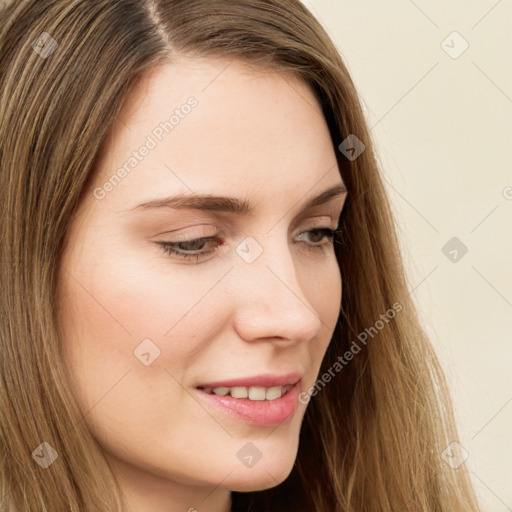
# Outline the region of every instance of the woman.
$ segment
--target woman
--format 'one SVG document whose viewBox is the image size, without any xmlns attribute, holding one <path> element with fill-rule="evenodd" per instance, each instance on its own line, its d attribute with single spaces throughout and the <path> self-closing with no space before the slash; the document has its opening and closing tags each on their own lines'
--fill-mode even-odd
<svg viewBox="0 0 512 512">
<path fill-rule="evenodd" d="M 0 106 L 1 254 L 1 392 L 2 510 L 11 511 L 309 511 L 478 511 L 465 466 L 452 468 L 441 455 L 457 439 L 451 406 L 442 373 L 409 297 L 391 214 L 356 89 L 338 52 L 318 22 L 300 2 L 285 0 L 94 0 L 30 0 L 6 5 L 0 33 Z"/>
</svg>

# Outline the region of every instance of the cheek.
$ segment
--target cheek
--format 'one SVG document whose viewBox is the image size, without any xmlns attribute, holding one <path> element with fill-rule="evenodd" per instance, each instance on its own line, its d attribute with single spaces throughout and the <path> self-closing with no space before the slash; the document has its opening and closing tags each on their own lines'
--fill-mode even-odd
<svg viewBox="0 0 512 512">
<path fill-rule="evenodd" d="M 170 279 L 152 280 L 143 268 L 131 269 L 127 261 L 118 261 L 88 268 L 74 267 L 76 281 L 68 276 L 63 288 L 62 333 L 67 362 L 72 374 L 81 409 L 93 434 L 106 450 L 112 453 L 131 453 L 133 446 L 146 447 L 149 439 L 168 439 L 170 430 L 185 430 L 180 424 L 184 419 L 173 419 L 172 411 L 182 409 L 184 418 L 197 414 L 179 383 L 186 379 L 186 370 L 195 355 L 194 337 L 184 335 L 193 331 L 192 319 L 187 318 L 188 303 L 181 294 L 167 286 Z M 136 352 L 142 341 L 148 339 L 153 340 L 141 351 Z M 148 351 L 153 362 L 147 366 L 142 361 Z M 155 345 L 159 353 L 155 360 Z M 143 460 L 145 448 L 140 448 Z"/>
<path fill-rule="evenodd" d="M 316 373 L 312 380 L 315 379 L 332 337 L 333 332 L 338 321 L 340 313 L 342 294 L 342 281 L 339 267 L 336 258 L 333 256 L 331 264 L 326 265 L 323 272 L 318 272 L 310 276 L 309 287 L 309 293 L 310 301 L 319 317 L 322 323 L 322 335 L 319 335 L 311 344 L 309 348 L 309 356 Z"/>
<path fill-rule="evenodd" d="M 316 268 L 312 267 L 302 270 L 307 277 L 307 281 L 303 285 L 312 306 L 322 322 L 323 327 L 326 329 L 334 330 L 340 311 L 342 294 L 342 282 L 340 268 L 333 253 L 332 258 L 321 267 Z"/>
<path fill-rule="evenodd" d="M 156 257 L 148 261 L 147 254 L 135 252 L 114 258 L 115 251 L 102 248 L 94 251 L 78 251 L 67 259 L 60 292 L 62 333 L 64 353 L 73 373 L 87 410 L 94 406 L 108 392 L 112 401 L 114 396 L 134 409 L 146 400 L 144 396 L 165 397 L 166 390 L 174 389 L 171 374 L 181 382 L 186 375 L 186 371 L 204 347 L 205 340 L 211 339 L 217 326 L 222 324 L 218 301 L 211 299 L 215 294 L 207 295 L 222 275 L 224 269 L 219 269 L 218 275 L 198 276 L 191 265 L 189 269 L 181 267 L 172 272 L 172 264 L 167 266 L 164 258 Z M 148 409 L 144 402 L 141 409 Z"/>
</svg>

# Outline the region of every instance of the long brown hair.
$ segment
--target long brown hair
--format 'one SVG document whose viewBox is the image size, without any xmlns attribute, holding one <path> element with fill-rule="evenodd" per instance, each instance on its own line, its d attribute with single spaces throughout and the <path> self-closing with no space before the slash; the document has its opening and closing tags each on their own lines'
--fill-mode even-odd
<svg viewBox="0 0 512 512">
<path fill-rule="evenodd" d="M 355 86 L 335 46 L 313 15 L 298 0 L 13 0 L 0 13 L 0 277 L 2 285 L 0 304 L 0 446 L 1 510 L 25 512 L 121 512 L 124 508 L 122 493 L 101 448 L 86 427 L 62 357 L 57 321 L 56 288 L 62 243 L 91 176 L 100 147 L 134 82 L 148 69 L 181 54 L 237 59 L 270 69 L 291 71 L 312 87 L 327 122 L 348 195 L 335 248 L 343 280 L 343 296 L 339 319 L 304 417 L 297 460 L 289 477 L 282 484 L 264 491 L 232 494 L 233 509 L 246 511 L 441 512 L 478 511 L 478 506 L 464 465 L 452 469 L 440 455 L 457 437 L 450 400 L 442 371 L 418 319 L 404 275 L 392 214 Z M 44 470 L 31 459 L 44 441 L 59 454 L 55 462 Z M 352 133 L 365 145 L 359 157 L 337 149 Z"/>
</svg>

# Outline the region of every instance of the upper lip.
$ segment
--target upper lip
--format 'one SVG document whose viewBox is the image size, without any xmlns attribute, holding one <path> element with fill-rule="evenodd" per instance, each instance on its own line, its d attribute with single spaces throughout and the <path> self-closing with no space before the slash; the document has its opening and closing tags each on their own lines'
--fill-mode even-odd
<svg viewBox="0 0 512 512">
<path fill-rule="evenodd" d="M 229 387 L 248 387 L 255 386 L 266 387 L 283 386 L 291 384 L 294 385 L 301 379 L 302 375 L 296 371 L 288 374 L 280 375 L 266 374 L 256 375 L 251 377 L 235 378 L 227 380 L 203 383 L 195 387 L 202 388 Z"/>
</svg>

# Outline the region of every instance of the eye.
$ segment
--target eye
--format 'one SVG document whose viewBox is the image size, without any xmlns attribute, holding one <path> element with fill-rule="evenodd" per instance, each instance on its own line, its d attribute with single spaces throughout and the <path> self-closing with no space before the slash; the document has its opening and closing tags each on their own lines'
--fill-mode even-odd
<svg viewBox="0 0 512 512">
<path fill-rule="evenodd" d="M 340 232 L 339 228 L 334 229 L 328 228 L 316 228 L 318 229 L 309 230 L 302 233 L 299 236 L 306 234 L 313 234 L 321 240 L 325 238 L 328 240 L 323 243 L 316 243 L 308 244 L 310 250 L 319 250 L 324 252 L 334 247 L 334 238 L 336 234 Z"/>
<path fill-rule="evenodd" d="M 206 251 L 200 250 L 209 242 L 215 242 L 217 246 L 222 245 L 222 240 L 215 236 L 213 237 L 206 237 L 177 242 L 159 242 L 165 253 L 172 255 L 176 255 L 181 258 L 188 260 L 194 258 L 198 259 L 214 252 L 214 249 Z"/>
<path fill-rule="evenodd" d="M 196 261 L 207 256 L 215 251 L 215 247 L 223 245 L 223 241 L 217 236 L 206 237 L 177 242 L 157 242 L 166 254 L 177 256 L 179 259 L 190 260 L 195 257 Z M 324 252 L 334 247 L 334 236 L 341 231 L 339 228 L 334 229 L 328 228 L 317 228 L 299 233 L 299 237 L 308 234 L 313 234 L 314 238 L 327 239 L 327 242 L 319 243 L 316 241 L 311 243 L 305 242 L 310 250 L 319 250 Z M 214 243 L 214 249 L 203 250 L 210 243 Z"/>
</svg>

